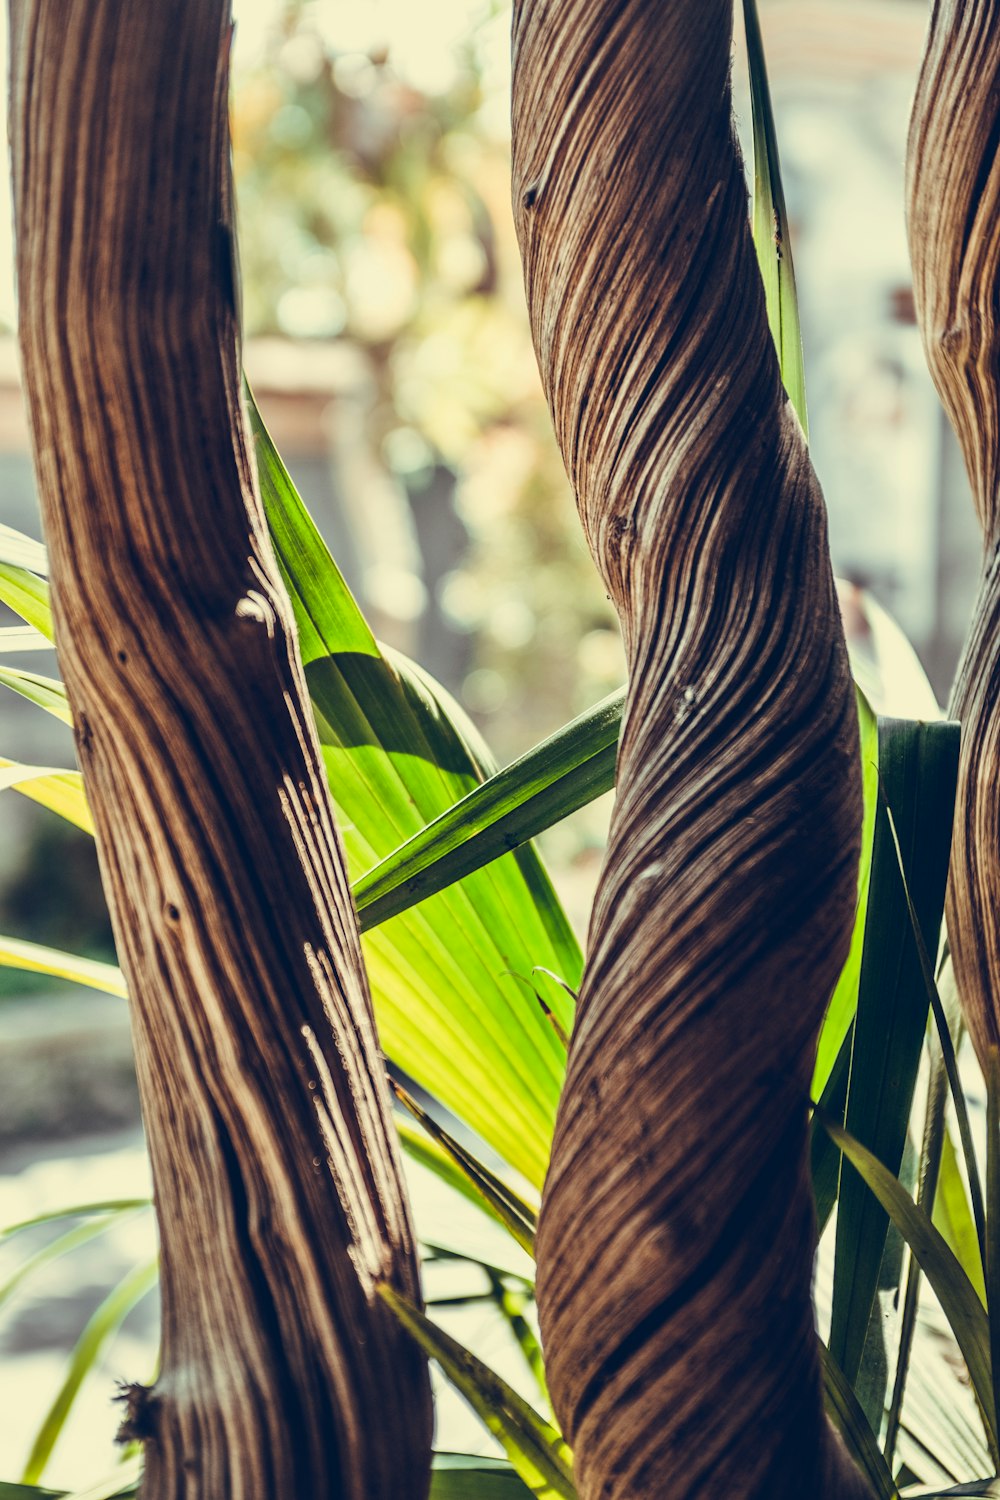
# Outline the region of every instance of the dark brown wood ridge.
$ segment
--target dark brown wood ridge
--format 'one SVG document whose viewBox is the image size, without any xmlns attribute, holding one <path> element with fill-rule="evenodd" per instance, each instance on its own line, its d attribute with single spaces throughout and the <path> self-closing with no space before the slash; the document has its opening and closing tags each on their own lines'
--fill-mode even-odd
<svg viewBox="0 0 1000 1500">
<path fill-rule="evenodd" d="M 57 639 L 131 1010 L 162 1247 L 163 1369 L 142 1410 L 149 1500 L 424 1499 L 429 1475 L 430 1407 L 425 1362 L 373 1290 L 382 1277 L 419 1297 L 414 1248 L 355 919 L 290 616 L 266 534 L 240 395 L 239 328 L 229 198 L 227 101 L 230 18 L 226 0 L 15 0 L 11 8 L 12 131 L 21 353 L 52 577 Z"/>
</svg>

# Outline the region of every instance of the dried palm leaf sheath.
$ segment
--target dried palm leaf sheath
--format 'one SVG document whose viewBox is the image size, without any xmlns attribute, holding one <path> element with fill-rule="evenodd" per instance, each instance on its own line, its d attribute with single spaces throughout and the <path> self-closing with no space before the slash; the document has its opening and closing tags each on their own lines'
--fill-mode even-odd
<svg viewBox="0 0 1000 1500">
<path fill-rule="evenodd" d="M 963 727 L 947 909 L 947 924 L 958 986 L 969 1027 L 982 1062 L 988 1047 L 1000 1045 L 1000 712 L 1000 307 L 1000 4 L 993 0 L 936 2 L 911 123 L 908 156 L 909 235 L 918 315 L 931 373 L 962 447 L 984 536 L 985 554 L 981 584 L 952 697 L 952 711 Z"/>
<path fill-rule="evenodd" d="M 860 817 L 856 716 L 829 564 L 824 507 L 799 428 L 781 388 L 748 227 L 745 180 L 732 135 L 730 105 L 731 0 L 519 0 L 514 19 L 514 200 L 534 339 L 559 442 L 576 492 L 585 533 L 622 621 L 629 661 L 629 687 L 610 842 L 597 899 L 538 1239 L 539 1302 L 552 1398 L 573 1448 L 582 1495 L 640 1500 L 863 1495 L 866 1490 L 824 1420 L 810 1290 L 815 1225 L 804 1163 L 808 1079 L 820 1019 L 848 945 L 855 904 Z"/>
<path fill-rule="evenodd" d="M 276 1500 L 280 1497 L 422 1498 L 429 1476 L 429 1398 L 424 1363 L 374 1291 L 380 1277 L 417 1296 L 414 1254 L 353 911 L 318 754 L 288 604 L 268 545 L 240 403 L 238 327 L 228 220 L 227 61 L 230 30 L 226 0 L 17 0 L 12 9 L 12 121 L 22 354 L 52 572 L 59 648 L 121 956 L 129 982 L 140 1083 L 153 1164 L 163 1257 L 163 1374 L 131 1424 L 149 1438 L 144 1494 L 157 1500 Z"/>
</svg>

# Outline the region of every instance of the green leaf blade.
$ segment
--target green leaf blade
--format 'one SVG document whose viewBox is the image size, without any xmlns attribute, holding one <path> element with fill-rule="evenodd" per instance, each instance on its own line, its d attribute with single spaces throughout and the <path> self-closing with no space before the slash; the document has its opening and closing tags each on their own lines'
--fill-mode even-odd
<svg viewBox="0 0 1000 1500">
<path fill-rule="evenodd" d="M 483 1422 L 503 1446 L 514 1469 L 537 1500 L 576 1500 L 569 1450 L 556 1430 L 492 1371 L 385 1282 L 379 1288 L 380 1295 L 429 1356 L 433 1357 Z"/>
<path fill-rule="evenodd" d="M 768 319 L 785 387 L 805 434 L 808 430 L 803 351 L 788 219 L 781 177 L 777 138 L 756 0 L 743 0 L 751 90 L 754 154 L 754 197 L 753 232 L 765 294 Z"/>
<path fill-rule="evenodd" d="M 888 814 L 880 803 L 875 829 L 868 914 L 859 987 L 845 1127 L 896 1176 L 900 1169 L 928 1016 L 928 1001 Z M 942 918 L 950 849 L 959 743 L 958 724 L 879 720 L 879 767 L 885 799 L 895 816 L 917 918 L 928 945 L 935 948 Z M 840 1182 L 830 1350 L 850 1384 L 857 1382 L 876 1293 L 890 1219 L 854 1168 L 845 1164 Z"/>
<path fill-rule="evenodd" d="M 35 1483 L 41 1478 L 80 1387 L 106 1345 L 117 1332 L 124 1320 L 136 1305 L 155 1288 L 158 1280 L 158 1261 L 154 1259 L 137 1267 L 116 1286 L 101 1303 L 87 1323 L 72 1354 L 65 1379 L 37 1434 L 22 1477 L 23 1483 Z"/>
<path fill-rule="evenodd" d="M 821 1121 L 845 1156 L 854 1166 L 880 1202 L 910 1248 L 934 1290 L 953 1332 L 990 1428 L 991 1451 L 996 1451 L 996 1433 L 993 1423 L 993 1389 L 990 1359 L 990 1334 L 988 1317 L 975 1289 L 956 1258 L 928 1217 L 915 1203 L 897 1179 L 864 1147 L 834 1121 L 821 1116 Z"/>
<path fill-rule="evenodd" d="M 515 979 L 541 964 L 577 984 L 582 964 L 579 946 L 535 851 L 527 844 L 376 927 L 362 939 L 380 1035 L 388 1056 L 465 1122 L 536 1187 L 544 1177 L 566 1055 L 538 1005 Z M 261 491 L 279 565 L 293 604 L 324 759 L 352 879 L 358 879 L 491 775 L 495 768 L 475 729 L 446 693 L 410 662 L 379 649 L 251 405 Z M 553 984 L 552 1008 L 565 1028 L 571 1020 L 572 1002 Z"/>
<path fill-rule="evenodd" d="M 363 876 L 353 888 L 363 929 L 368 929 L 406 909 L 524 843 L 613 787 L 624 692 L 616 693 L 474 789 Z"/>
<path fill-rule="evenodd" d="M 879 739 L 877 718 L 861 690 L 856 690 L 855 696 L 859 719 L 859 733 L 864 804 L 856 918 L 848 956 L 830 1001 L 819 1041 L 812 1083 L 812 1097 L 821 1098 L 852 1025 L 856 1011 L 866 927 L 875 823 L 879 797 L 878 760 Z"/>
</svg>

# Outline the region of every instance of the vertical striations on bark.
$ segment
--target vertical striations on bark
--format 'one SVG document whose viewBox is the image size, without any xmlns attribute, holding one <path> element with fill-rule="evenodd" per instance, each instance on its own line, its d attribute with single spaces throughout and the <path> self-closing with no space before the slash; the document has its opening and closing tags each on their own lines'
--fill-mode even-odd
<svg viewBox="0 0 1000 1500">
<path fill-rule="evenodd" d="M 574 1451 L 581 1495 L 630 1500 L 864 1495 L 868 1490 L 825 1421 L 811 1298 L 814 1216 L 805 1163 L 808 1087 L 817 1030 L 849 942 L 855 906 L 861 808 L 855 706 L 828 555 L 825 511 L 800 429 L 781 387 L 748 225 L 746 185 L 730 119 L 731 0 L 514 0 L 514 203 L 536 353 L 587 539 L 623 624 L 630 678 L 610 842 L 592 918 L 589 950 L 538 1234 L 539 1304 L 552 1398 Z"/>
<path fill-rule="evenodd" d="M 228 0 L 13 0 L 11 113 L 21 349 L 52 578 L 58 644 L 123 967 L 126 973 L 162 1244 L 163 1369 L 140 1417 L 147 1438 L 145 1494 L 155 1500 L 255 1500 L 326 1495 L 355 1500 L 423 1500 L 429 1475 L 430 1407 L 425 1363 L 374 1291 L 382 1278 L 418 1297 L 414 1247 L 352 905 L 317 746 L 290 613 L 266 535 L 240 396 L 239 330 L 229 203 L 227 97 L 230 22 Z"/>
<path fill-rule="evenodd" d="M 947 926 L 960 998 L 979 1057 L 985 1065 L 988 1049 L 1000 1047 L 1000 708 L 1000 221 L 1000 4 L 997 0 L 936 0 L 911 122 L 907 161 L 908 227 L 918 317 L 931 373 L 962 448 L 984 537 L 984 557 L 979 590 L 952 696 L 951 712 L 963 725 L 947 908 Z"/>
</svg>

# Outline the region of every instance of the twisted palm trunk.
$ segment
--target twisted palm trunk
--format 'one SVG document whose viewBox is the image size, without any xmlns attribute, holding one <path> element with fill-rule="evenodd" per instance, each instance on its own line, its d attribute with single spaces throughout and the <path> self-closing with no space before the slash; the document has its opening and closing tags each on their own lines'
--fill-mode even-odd
<svg viewBox="0 0 1000 1500">
<path fill-rule="evenodd" d="M 418 1297 L 413 1246 L 352 904 L 317 747 L 288 605 L 267 539 L 240 400 L 238 331 L 228 199 L 227 68 L 230 28 L 226 0 L 14 0 L 12 7 L 12 125 L 22 357 L 52 575 L 58 642 L 132 1013 L 162 1246 L 163 1369 L 151 1394 L 133 1398 L 132 1431 L 146 1440 L 145 1495 L 154 1500 L 421 1499 L 427 1491 L 430 1409 L 424 1362 L 374 1291 L 381 1278 Z"/>
<path fill-rule="evenodd" d="M 748 228 L 745 180 L 732 135 L 730 93 L 731 0 L 516 0 L 514 24 L 514 199 L 533 334 L 549 403 L 588 541 L 622 622 L 630 669 L 612 832 L 597 900 L 538 1239 L 539 1302 L 552 1398 L 573 1448 L 582 1496 L 640 1500 L 863 1495 L 865 1487 L 825 1423 L 810 1290 L 815 1225 L 805 1163 L 807 1093 L 817 1029 L 848 945 L 855 904 L 860 815 L 856 714 L 828 556 L 824 507 L 799 427 L 781 388 Z"/>
<path fill-rule="evenodd" d="M 919 320 L 931 373 L 961 444 L 984 537 L 984 559 L 978 596 L 952 696 L 952 712 L 963 724 L 946 923 L 962 1005 L 981 1062 L 988 1067 L 990 1050 L 1000 1046 L 1000 610 L 1000 144 L 1000 3 L 996 0 L 936 0 L 912 119 L 908 152 L 909 237 Z"/>
</svg>

